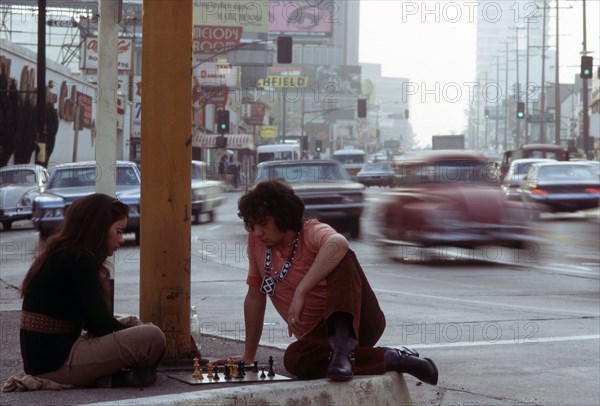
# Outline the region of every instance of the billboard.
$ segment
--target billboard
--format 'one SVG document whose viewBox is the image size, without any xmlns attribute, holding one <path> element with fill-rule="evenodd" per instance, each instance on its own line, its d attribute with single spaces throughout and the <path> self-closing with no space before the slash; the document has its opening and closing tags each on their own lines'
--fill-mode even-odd
<svg viewBox="0 0 600 406">
<path fill-rule="evenodd" d="M 98 38 L 94 37 L 87 37 L 82 44 L 80 63 L 80 69 L 97 69 L 98 65 Z M 117 49 L 118 55 L 117 64 L 118 70 L 127 71 L 131 69 L 132 59 L 132 40 L 128 39 L 118 39 Z"/>
<path fill-rule="evenodd" d="M 334 0 L 329 0 L 318 1 L 310 0 L 299 0 L 290 2 L 278 1 L 271 1 L 269 4 L 269 33 L 277 35 L 306 36 L 319 36 L 317 37 L 331 36 L 333 24 L 339 21 L 339 7 Z"/>
<path fill-rule="evenodd" d="M 194 26 L 213 26 L 240 27 L 244 33 L 267 33 L 269 16 L 269 3 L 265 1 L 247 0 L 222 0 L 218 1 L 210 0 L 195 0 L 193 4 L 193 22 Z"/>
</svg>

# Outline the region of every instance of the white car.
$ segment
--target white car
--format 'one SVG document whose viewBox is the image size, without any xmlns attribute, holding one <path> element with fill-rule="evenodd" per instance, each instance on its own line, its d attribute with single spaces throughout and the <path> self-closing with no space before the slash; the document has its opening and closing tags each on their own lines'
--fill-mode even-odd
<svg viewBox="0 0 600 406">
<path fill-rule="evenodd" d="M 207 164 L 202 161 L 194 161 L 192 163 L 192 183 L 191 187 L 192 195 L 192 216 L 194 225 L 200 223 L 202 215 L 205 214 L 208 216 L 208 222 L 214 221 L 214 210 L 225 200 L 224 195 L 225 189 L 222 182 L 214 180 L 207 179 Z"/>
<path fill-rule="evenodd" d="M 4 230 L 11 230 L 13 221 L 32 219 L 32 208 L 33 200 L 41 193 L 43 193 L 45 185 L 49 177 L 48 172 L 43 166 L 32 164 L 19 164 L 17 165 L 11 165 L 0 168 L 0 220 Z"/>
</svg>

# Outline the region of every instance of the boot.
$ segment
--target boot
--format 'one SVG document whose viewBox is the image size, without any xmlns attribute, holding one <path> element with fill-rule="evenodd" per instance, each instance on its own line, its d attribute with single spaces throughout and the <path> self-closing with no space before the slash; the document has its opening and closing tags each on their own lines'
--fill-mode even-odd
<svg viewBox="0 0 600 406">
<path fill-rule="evenodd" d="M 420 359 L 417 351 L 405 347 L 399 349 L 387 348 L 384 354 L 387 372 L 393 370 L 402 373 L 408 373 L 421 381 L 433 385 L 437 385 L 438 379 L 438 370 L 434 362 L 428 358 Z"/>
<path fill-rule="evenodd" d="M 353 351 L 357 348 L 358 342 L 352 332 L 352 324 L 350 315 L 342 313 L 333 313 L 328 320 L 329 332 L 329 343 L 331 350 L 329 363 L 326 375 L 327 379 L 338 381 L 349 381 L 353 376 L 352 365 L 354 361 Z"/>
</svg>

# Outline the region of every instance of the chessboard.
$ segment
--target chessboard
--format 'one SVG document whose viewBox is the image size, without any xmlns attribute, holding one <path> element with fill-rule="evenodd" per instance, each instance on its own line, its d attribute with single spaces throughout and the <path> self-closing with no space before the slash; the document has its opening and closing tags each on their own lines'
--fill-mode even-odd
<svg viewBox="0 0 600 406">
<path fill-rule="evenodd" d="M 246 365 L 242 362 L 233 365 L 231 357 L 226 365 L 215 365 L 210 362 L 204 368 L 200 367 L 198 358 L 194 359 L 194 369 L 188 373 L 170 374 L 169 377 L 192 385 L 210 384 L 264 382 L 290 380 L 291 378 L 277 374 L 273 371 L 273 358 L 269 356 L 268 367 L 259 367 L 258 362 L 255 360 L 252 366 Z"/>
</svg>

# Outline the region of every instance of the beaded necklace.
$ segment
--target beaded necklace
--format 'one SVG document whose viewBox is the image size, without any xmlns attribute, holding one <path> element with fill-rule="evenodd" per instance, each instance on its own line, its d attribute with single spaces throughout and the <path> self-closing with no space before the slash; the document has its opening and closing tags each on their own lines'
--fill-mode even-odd
<svg viewBox="0 0 600 406">
<path fill-rule="evenodd" d="M 295 258 L 296 252 L 298 245 L 299 231 L 294 237 L 292 249 L 288 258 L 284 264 L 282 270 L 277 274 L 271 277 L 272 265 L 272 250 L 270 246 L 267 247 L 265 255 L 265 261 L 264 265 L 265 273 L 260 289 L 260 292 L 269 296 L 273 296 L 275 291 L 275 284 L 278 282 L 283 280 L 287 275 Z"/>
</svg>

